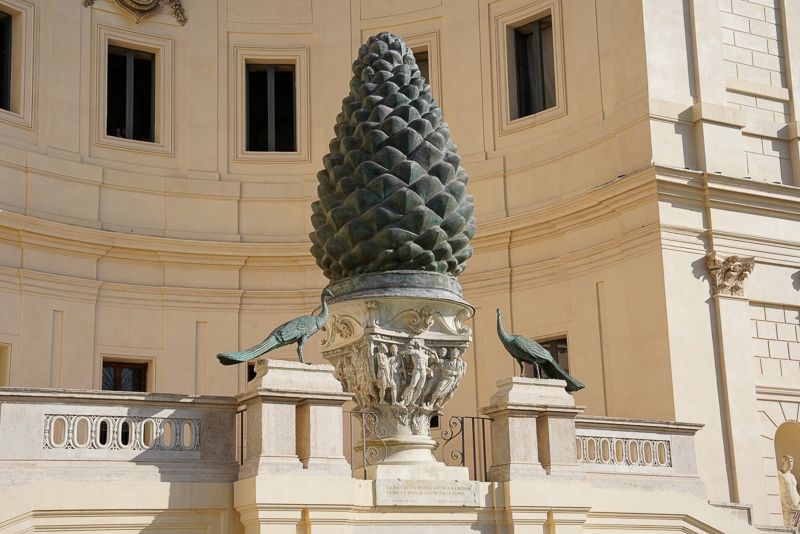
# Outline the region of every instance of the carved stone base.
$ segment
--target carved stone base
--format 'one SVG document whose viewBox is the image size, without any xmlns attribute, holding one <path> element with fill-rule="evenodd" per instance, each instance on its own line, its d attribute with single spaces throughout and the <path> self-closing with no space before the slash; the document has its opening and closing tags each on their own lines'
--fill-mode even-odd
<svg viewBox="0 0 800 534">
<path fill-rule="evenodd" d="M 357 445 L 357 452 L 367 448 L 367 474 L 372 478 L 381 477 L 377 464 L 404 466 L 402 472 L 410 474 L 407 466 L 418 465 L 436 470 L 444 465 L 436 462 L 432 453 L 438 443 L 430 437 L 430 416 L 439 414 L 453 395 L 466 370 L 466 364 L 461 357 L 471 341 L 471 330 L 461 324 L 475 312 L 461 297 L 458 283 L 450 277 L 433 273 L 396 272 L 365 276 L 356 281 L 350 280 L 328 286 L 336 297 L 329 302 L 329 322 L 323 329 L 328 335 L 322 342 L 323 356 L 330 361 L 345 391 L 352 392 L 365 427 L 366 443 Z M 455 475 L 447 475 L 448 479 L 455 480 Z"/>
</svg>

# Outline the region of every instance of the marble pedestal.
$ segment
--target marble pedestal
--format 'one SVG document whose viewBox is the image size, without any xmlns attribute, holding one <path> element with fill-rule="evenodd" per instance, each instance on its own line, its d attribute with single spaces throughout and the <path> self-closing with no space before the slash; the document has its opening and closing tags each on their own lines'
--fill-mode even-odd
<svg viewBox="0 0 800 534">
<path fill-rule="evenodd" d="M 332 375 L 333 367 L 326 364 L 319 365 L 288 361 L 263 359 L 256 362 L 256 376 L 248 385 L 247 391 L 237 397 L 238 402 L 246 407 L 247 453 L 239 472 L 239 480 L 258 475 L 316 475 L 351 476 L 351 470 L 343 454 L 343 438 L 342 405 L 351 398 L 351 394 L 342 391 L 341 385 Z"/>
<path fill-rule="evenodd" d="M 471 330 L 462 324 L 471 317 L 475 310 L 461 298 L 461 287 L 453 277 L 430 272 L 396 271 L 358 276 L 330 284 L 327 288 L 336 296 L 328 302 L 330 318 L 323 329 L 326 335 L 321 343 L 324 357 L 335 366 L 335 374 L 345 390 L 351 392 L 364 427 L 365 439 L 356 445 L 356 457 L 363 460 L 364 446 L 369 453 L 365 461 L 356 461 L 356 471 L 374 479 L 467 480 L 467 469 L 449 467 L 435 460 L 433 453 L 438 443 L 430 436 L 430 416 L 439 414 L 452 397 L 466 371 L 466 363 L 461 357 L 471 341 Z"/>
<path fill-rule="evenodd" d="M 566 382 L 561 380 L 508 377 L 497 382 L 498 390 L 490 399 L 490 405 L 481 410 L 481 414 L 492 418 L 492 463 L 488 475 L 490 481 L 502 481 L 535 479 L 550 475 L 572 479 L 583 479 L 585 476 L 577 461 L 576 446 L 575 419 L 585 408 L 575 405 L 572 396 L 564 390 Z"/>
</svg>

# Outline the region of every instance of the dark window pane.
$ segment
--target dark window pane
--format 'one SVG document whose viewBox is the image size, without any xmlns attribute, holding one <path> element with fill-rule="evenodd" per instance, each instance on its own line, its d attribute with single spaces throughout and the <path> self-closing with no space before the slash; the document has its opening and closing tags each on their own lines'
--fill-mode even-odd
<svg viewBox="0 0 800 534">
<path fill-rule="evenodd" d="M 114 385 L 115 381 L 115 371 L 114 367 L 108 366 L 104 366 L 102 371 L 102 390 L 110 391 L 115 389 Z"/>
<path fill-rule="evenodd" d="M 147 364 L 142 364 L 119 362 L 104 362 L 102 388 L 104 390 L 127 391 L 135 392 L 146 391 Z"/>
<path fill-rule="evenodd" d="M 525 25 L 514 30 L 514 42 L 517 88 L 517 116 L 512 118 L 519 118 L 534 114 L 555 106 L 555 80 L 552 20 L 549 16 L 539 20 Z"/>
<path fill-rule="evenodd" d="M 101 421 L 100 425 L 99 434 L 99 438 L 100 444 L 105 445 L 108 443 L 108 425 L 106 421 Z"/>
<path fill-rule="evenodd" d="M 121 367 L 121 376 L 120 391 L 142 391 L 142 371 L 141 367 L 126 367 Z"/>
<path fill-rule="evenodd" d="M 153 136 L 153 122 L 154 114 L 153 97 L 154 81 L 153 76 L 154 58 L 152 54 L 137 52 L 134 56 L 133 109 L 133 139 L 150 142 L 154 141 Z"/>
<path fill-rule="evenodd" d="M 247 133 L 247 150 L 257 152 L 268 151 L 269 136 L 268 121 L 268 73 L 266 65 L 248 65 L 248 71 L 247 90 L 248 94 Z"/>
<path fill-rule="evenodd" d="M 275 71 L 275 132 L 276 136 L 275 143 L 275 150 L 281 152 L 295 152 L 294 90 L 294 71 L 285 72 Z"/>
<path fill-rule="evenodd" d="M 107 135 L 117 137 L 126 138 L 126 95 L 127 73 L 127 50 L 116 47 L 109 47 L 107 81 Z"/>
<path fill-rule="evenodd" d="M 154 74 L 155 58 L 152 54 L 109 45 L 108 56 L 107 93 L 107 135 L 149 142 L 154 142 L 154 124 L 155 112 L 154 91 L 155 83 Z"/>
<path fill-rule="evenodd" d="M 259 152 L 271 151 L 292 152 L 296 151 L 294 67 L 290 65 L 269 65 L 249 64 L 247 68 L 247 137 L 246 146 L 248 151 Z M 271 117 L 269 109 L 274 110 Z"/>
<path fill-rule="evenodd" d="M 6 110 L 10 110 L 11 84 L 11 70 L 12 26 L 11 28 L 12 17 L 6 13 L 0 11 L 0 108 Z"/>
</svg>

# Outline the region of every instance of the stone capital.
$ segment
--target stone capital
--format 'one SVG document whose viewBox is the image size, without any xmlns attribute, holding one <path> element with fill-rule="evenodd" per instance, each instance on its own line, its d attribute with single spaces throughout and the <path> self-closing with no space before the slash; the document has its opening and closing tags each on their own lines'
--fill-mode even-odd
<svg viewBox="0 0 800 534">
<path fill-rule="evenodd" d="M 715 252 L 710 252 L 707 256 L 707 265 L 711 279 L 712 285 L 712 290 L 715 295 L 726 295 L 738 297 L 744 297 L 744 281 L 753 270 L 755 265 L 754 257 L 733 255 L 724 258 L 717 256 Z"/>
</svg>

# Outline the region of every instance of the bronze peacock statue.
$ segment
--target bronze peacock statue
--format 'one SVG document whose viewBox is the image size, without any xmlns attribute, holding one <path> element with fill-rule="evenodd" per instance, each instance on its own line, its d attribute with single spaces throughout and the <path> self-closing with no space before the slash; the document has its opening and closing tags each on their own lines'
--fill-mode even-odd
<svg viewBox="0 0 800 534">
<path fill-rule="evenodd" d="M 300 362 L 305 363 L 302 350 L 308 338 L 317 332 L 327 322 L 328 312 L 326 297 L 333 297 L 332 293 L 326 289 L 321 294 L 322 311 L 317 315 L 302 316 L 289 321 L 275 328 L 263 342 L 251 348 L 237 352 L 217 354 L 217 358 L 224 365 L 232 365 L 248 361 L 258 357 L 277 348 L 292 344 L 297 343 L 297 351 Z"/>
<path fill-rule="evenodd" d="M 533 365 L 535 378 L 541 378 L 540 367 L 543 368 L 548 377 L 567 381 L 566 390 L 571 392 L 582 389 L 586 386 L 573 378 L 561 368 L 548 351 L 535 341 L 520 335 L 509 335 L 504 331 L 501 321 L 501 309 L 497 308 L 497 333 L 506 350 L 516 359 L 520 366 L 520 377 L 523 373 L 523 361 Z"/>
</svg>

